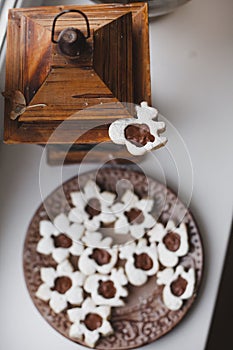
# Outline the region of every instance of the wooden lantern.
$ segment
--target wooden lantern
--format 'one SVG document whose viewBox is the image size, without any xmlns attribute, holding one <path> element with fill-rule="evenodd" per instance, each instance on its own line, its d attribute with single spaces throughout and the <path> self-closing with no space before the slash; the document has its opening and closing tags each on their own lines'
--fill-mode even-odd
<svg viewBox="0 0 233 350">
<path fill-rule="evenodd" d="M 43 103 L 44 107 L 27 108 L 16 120 L 10 120 L 10 114 L 13 102 L 6 96 L 4 138 L 6 143 L 65 144 L 95 144 L 101 142 L 110 142 L 108 134 L 108 127 L 114 120 L 132 116 L 132 111 L 127 106 L 128 102 L 138 104 L 144 100 L 151 103 L 148 25 L 147 3 L 134 3 L 125 5 L 115 4 L 87 6 L 62 6 L 42 7 L 10 10 L 7 35 L 6 76 L 5 92 L 8 97 L 17 90 L 24 94 L 27 107 Z M 56 44 L 51 41 L 51 33 L 54 17 L 63 10 L 79 9 L 87 16 L 90 26 L 90 36 L 83 52 L 75 59 L 63 55 Z M 86 24 L 82 17 L 75 13 L 70 12 L 56 20 L 55 38 L 67 27 L 77 28 L 85 33 L 86 29 Z"/>
</svg>

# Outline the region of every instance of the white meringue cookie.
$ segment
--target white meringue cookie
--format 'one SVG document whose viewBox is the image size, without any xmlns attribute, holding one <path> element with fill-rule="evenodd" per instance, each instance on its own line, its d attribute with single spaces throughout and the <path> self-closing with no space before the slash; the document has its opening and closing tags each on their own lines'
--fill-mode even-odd
<svg viewBox="0 0 233 350">
<path fill-rule="evenodd" d="M 163 291 L 163 300 L 168 309 L 173 310 L 179 310 L 183 304 L 183 300 L 189 299 L 193 295 L 195 284 L 195 272 L 193 268 L 191 268 L 186 272 L 182 265 L 177 266 L 175 271 L 171 268 L 167 268 L 157 273 L 157 283 L 160 285 L 165 285 Z M 175 295 L 172 288 L 172 284 L 180 278 L 186 281 L 186 286 L 182 288 L 184 289 L 181 295 Z"/>
<path fill-rule="evenodd" d="M 128 282 L 124 272 L 123 268 L 116 269 L 114 268 L 110 275 L 95 274 L 88 276 L 84 284 L 84 290 L 91 294 L 92 299 L 96 305 L 107 305 L 115 307 L 124 305 L 124 301 L 120 298 L 128 296 L 128 291 L 124 287 Z M 100 294 L 98 290 L 101 283 L 104 283 L 109 281 L 115 290 L 115 294 L 112 298 L 107 298 Z"/>
<path fill-rule="evenodd" d="M 68 257 L 70 253 L 74 255 L 78 256 L 82 253 L 83 249 L 83 245 L 80 240 L 84 232 L 84 226 L 77 223 L 71 224 L 68 218 L 63 212 L 54 218 L 53 224 L 50 220 L 44 220 L 40 221 L 39 232 L 42 237 L 39 241 L 37 245 L 37 252 L 46 255 L 52 254 L 52 256 L 57 263 L 64 261 Z M 56 247 L 55 239 L 61 235 L 64 235 L 71 240 L 69 247 Z"/>
<path fill-rule="evenodd" d="M 136 195 L 136 194 L 129 190 L 127 190 L 122 197 L 120 202 L 114 203 L 111 209 L 117 218 L 114 224 L 115 234 L 125 234 L 130 233 L 136 240 L 144 236 L 146 229 L 149 229 L 155 225 L 156 221 L 150 213 L 153 207 L 154 201 L 150 198 L 144 198 L 140 200 Z M 131 211 L 138 211 L 138 216 L 130 223 L 126 215 Z M 137 222 L 139 217 L 140 221 L 141 222 Z"/>
<path fill-rule="evenodd" d="M 70 194 L 72 202 L 74 206 L 71 210 L 69 214 L 69 219 L 73 222 L 82 223 L 88 231 L 95 231 L 100 228 L 101 222 L 106 223 L 110 223 L 114 221 L 115 217 L 110 208 L 114 201 L 116 194 L 106 191 L 101 192 L 100 188 L 97 185 L 93 180 L 88 180 L 82 191 L 72 192 Z M 100 208 L 100 212 L 91 217 L 86 210 L 88 204 L 93 199 L 97 200 L 98 205 Z M 93 207 L 94 210 L 98 208 Z"/>
<path fill-rule="evenodd" d="M 174 222 L 170 220 L 165 227 L 161 223 L 157 223 L 147 234 L 148 234 L 150 242 L 158 242 L 158 252 L 159 260 L 163 266 L 168 267 L 173 267 L 178 264 L 179 258 L 187 254 L 189 249 L 187 229 L 185 223 L 181 223 L 177 228 L 174 223 Z M 179 247 L 175 250 L 169 250 L 169 249 L 164 242 L 164 240 L 169 233 L 175 233 L 179 239 Z"/>
<path fill-rule="evenodd" d="M 158 112 L 155 108 L 149 107 L 146 102 L 142 102 L 140 106 L 136 106 L 136 110 L 137 118 L 133 118 L 119 119 L 112 123 L 109 128 L 109 136 L 112 141 L 117 144 L 126 145 L 128 152 L 136 156 L 142 155 L 148 151 L 164 146 L 167 141 L 166 137 L 160 137 L 160 133 L 165 130 L 165 123 L 161 121 L 153 120 L 157 118 Z M 149 141 L 143 146 L 138 146 L 128 140 L 125 135 L 125 129 L 129 126 L 134 124 L 141 125 L 139 124 L 147 125 L 149 129 L 151 135 L 155 137 L 153 141 Z"/>
<path fill-rule="evenodd" d="M 101 335 L 106 336 L 114 332 L 108 320 L 110 316 L 111 312 L 111 308 L 108 306 L 96 306 L 91 298 L 87 298 L 83 303 L 81 307 L 68 310 L 68 316 L 72 324 L 70 328 L 69 333 L 70 337 L 76 339 L 84 340 L 87 345 L 93 348 Z M 85 321 L 89 315 L 94 315 L 94 317 L 98 317 L 100 321 L 101 319 L 101 324 L 94 329 L 95 330 L 90 330 L 85 323 Z"/>
<path fill-rule="evenodd" d="M 85 277 L 82 273 L 78 271 L 74 272 L 71 264 L 66 260 L 59 264 L 58 264 L 56 269 L 50 267 L 46 268 L 46 267 L 41 268 L 40 272 L 41 276 L 42 283 L 37 290 L 36 295 L 40 300 L 49 301 L 50 306 L 55 313 L 58 313 L 62 311 L 68 306 L 68 302 L 73 305 L 80 305 L 83 300 L 83 291 L 82 287 L 85 279 Z M 64 277 L 69 279 L 71 284 L 69 288 L 69 285 L 63 294 L 53 288 L 56 286 L 56 280 Z"/>
<path fill-rule="evenodd" d="M 119 258 L 126 260 L 125 266 L 125 270 L 128 280 L 132 285 L 139 286 L 145 284 L 149 276 L 155 275 L 159 267 L 157 255 L 157 249 L 155 243 L 148 244 L 146 239 L 141 238 L 136 245 L 135 241 L 120 248 Z M 135 266 L 136 260 L 135 255 L 139 256 L 144 253 L 150 260 L 152 264 L 151 268 L 143 269 Z M 143 260 L 145 257 L 143 255 Z"/>
</svg>

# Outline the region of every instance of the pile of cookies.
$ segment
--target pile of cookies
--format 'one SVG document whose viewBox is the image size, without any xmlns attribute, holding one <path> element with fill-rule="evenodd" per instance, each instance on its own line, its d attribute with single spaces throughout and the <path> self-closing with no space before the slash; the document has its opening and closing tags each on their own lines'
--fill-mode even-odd
<svg viewBox="0 0 233 350">
<path fill-rule="evenodd" d="M 195 286 L 195 270 L 191 266 L 187 271 L 180 263 L 180 258 L 188 254 L 190 248 L 186 225 L 181 222 L 177 227 L 173 221 L 168 221 L 166 225 L 156 221 L 152 214 L 154 203 L 152 198 L 139 198 L 135 193 L 127 189 L 119 199 L 115 193 L 101 190 L 94 181 L 88 180 L 82 191 L 70 192 L 72 207 L 68 213 L 61 213 L 52 220 L 41 220 L 39 227 L 41 237 L 37 245 L 37 253 L 44 255 L 51 255 L 56 263 L 55 267 L 41 267 L 40 272 L 41 284 L 37 290 L 36 297 L 44 301 L 57 314 L 66 311 L 71 323 L 69 335 L 72 339 L 83 340 L 89 347 L 94 347 L 100 336 L 106 336 L 114 332 L 111 323 L 111 308 L 123 306 L 127 300 L 128 292 L 127 285 L 132 285 L 136 288 L 145 284 L 150 276 L 156 276 L 156 283 L 163 286 L 162 296 L 164 305 L 170 310 L 179 310 L 182 306 L 184 300 L 188 299 L 193 295 Z M 129 235 L 130 239 L 127 243 L 120 245 L 113 244 L 113 238 L 102 234 L 106 226 L 112 226 L 115 235 Z M 73 257 L 76 257 L 75 264 Z"/>
</svg>

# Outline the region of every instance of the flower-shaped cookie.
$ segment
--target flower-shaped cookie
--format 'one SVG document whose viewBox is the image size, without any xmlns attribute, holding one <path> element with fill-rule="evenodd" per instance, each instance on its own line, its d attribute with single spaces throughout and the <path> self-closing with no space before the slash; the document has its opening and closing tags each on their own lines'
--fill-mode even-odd
<svg viewBox="0 0 233 350">
<path fill-rule="evenodd" d="M 86 275 L 90 275 L 95 273 L 96 271 L 102 274 L 109 274 L 116 263 L 118 258 L 118 251 L 116 247 L 110 248 L 112 241 L 111 237 L 107 237 L 103 239 L 101 233 L 97 232 L 86 232 L 85 236 L 83 236 L 82 240 L 87 246 L 83 252 L 80 256 L 78 263 L 79 270 Z"/>
<path fill-rule="evenodd" d="M 188 238 L 186 226 L 184 223 L 181 223 L 179 227 L 176 227 L 173 221 L 170 220 L 165 227 L 160 223 L 158 223 L 147 233 L 150 237 L 150 242 L 158 242 L 158 250 L 159 262 L 166 267 L 174 267 L 178 262 L 179 258 L 187 254 L 189 249 Z"/>
<path fill-rule="evenodd" d="M 116 217 L 111 213 L 110 207 L 113 203 L 115 198 L 115 194 L 107 191 L 101 192 L 100 189 L 94 181 L 88 180 L 82 191 L 74 192 L 70 193 L 72 202 L 75 207 L 71 209 L 69 214 L 69 218 L 72 222 L 83 223 L 88 231 L 95 231 L 99 229 L 101 222 L 106 223 L 110 223 L 114 221 Z"/>
<path fill-rule="evenodd" d="M 68 302 L 71 304 L 76 306 L 81 304 L 83 300 L 83 288 L 82 288 L 85 278 L 85 276 L 80 271 L 73 272 L 73 268 L 71 264 L 66 260 L 59 264 L 58 263 L 56 270 L 51 267 L 42 267 L 40 271 L 42 283 L 39 287 L 36 293 L 36 296 L 44 301 L 48 301 L 51 308 L 56 314 L 64 310 L 68 306 Z"/>
<path fill-rule="evenodd" d="M 148 106 L 147 102 L 142 102 L 140 106 L 136 106 L 136 110 L 137 118 L 133 118 L 119 119 L 112 123 L 109 128 L 109 136 L 112 141 L 117 144 L 126 145 L 128 151 L 132 154 L 137 156 L 142 155 L 146 152 L 154 149 L 159 148 L 164 145 L 168 140 L 164 137 L 160 137 L 160 133 L 165 132 L 165 123 L 152 119 L 157 119 L 158 111 L 154 108 Z"/>
<path fill-rule="evenodd" d="M 38 243 L 37 248 L 37 252 L 47 255 L 52 254 L 52 256 L 57 263 L 60 263 L 68 257 L 70 253 L 73 255 L 80 255 L 83 250 L 83 246 L 80 241 L 84 231 L 83 225 L 76 223 L 70 224 L 70 223 L 67 217 L 63 212 L 54 219 L 53 224 L 51 221 L 45 220 L 40 221 L 39 230 L 40 234 L 42 237 Z"/>
<path fill-rule="evenodd" d="M 191 268 L 186 272 L 183 266 L 179 265 L 175 271 L 171 268 L 167 268 L 162 271 L 158 272 L 157 277 L 157 284 L 161 285 L 165 285 L 163 291 L 163 300 L 168 309 L 172 310 L 176 310 L 180 309 L 183 303 L 183 300 L 189 299 L 193 295 L 195 283 L 195 272 L 193 268 Z"/>
<path fill-rule="evenodd" d="M 92 298 L 96 305 L 122 306 L 125 302 L 120 298 L 128 296 L 128 291 L 124 287 L 128 282 L 124 272 L 123 268 L 116 269 L 114 268 L 111 273 L 111 275 L 96 274 L 88 276 L 84 284 L 84 290 L 89 293 L 90 293 Z"/>
<path fill-rule="evenodd" d="M 128 278 L 129 282 L 133 285 L 138 286 L 142 285 L 147 282 L 148 276 L 154 275 L 157 271 L 159 266 L 157 258 L 157 249 L 155 243 L 148 244 L 146 239 L 141 238 L 137 244 L 134 242 L 121 247 L 119 257 L 126 260 L 125 267 L 125 272 Z"/>
<path fill-rule="evenodd" d="M 101 335 L 107 336 L 113 332 L 111 325 L 107 320 L 109 317 L 112 309 L 108 306 L 96 306 L 91 298 L 87 298 L 83 303 L 80 308 L 74 308 L 68 310 L 68 316 L 71 322 L 73 323 L 70 328 L 69 333 L 70 337 L 76 339 L 84 340 L 87 345 L 93 348 Z"/>
<path fill-rule="evenodd" d="M 151 198 L 138 200 L 140 199 L 131 191 L 127 190 L 122 197 L 120 202 L 114 204 L 111 209 L 117 218 L 114 224 L 115 233 L 120 234 L 126 234 L 129 232 L 133 237 L 137 239 L 141 238 L 144 234 L 146 229 L 153 227 L 156 222 L 152 215 L 150 213 L 152 209 L 154 202 Z"/>
</svg>

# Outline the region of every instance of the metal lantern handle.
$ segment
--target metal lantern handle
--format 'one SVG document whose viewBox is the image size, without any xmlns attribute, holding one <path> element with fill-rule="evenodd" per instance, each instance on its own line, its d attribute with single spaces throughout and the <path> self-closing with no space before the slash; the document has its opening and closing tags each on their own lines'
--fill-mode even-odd
<svg viewBox="0 0 233 350">
<path fill-rule="evenodd" d="M 86 22 L 87 36 L 84 38 L 87 39 L 90 37 L 90 27 L 88 17 L 82 11 L 74 9 L 69 9 L 71 10 L 64 10 L 54 17 L 53 23 L 52 26 L 52 32 L 51 39 L 53 43 L 58 44 L 58 40 L 57 42 L 54 38 L 55 33 L 55 29 L 56 23 L 59 17 L 60 17 L 64 14 L 68 13 L 73 12 L 81 14 L 84 18 Z"/>
</svg>

